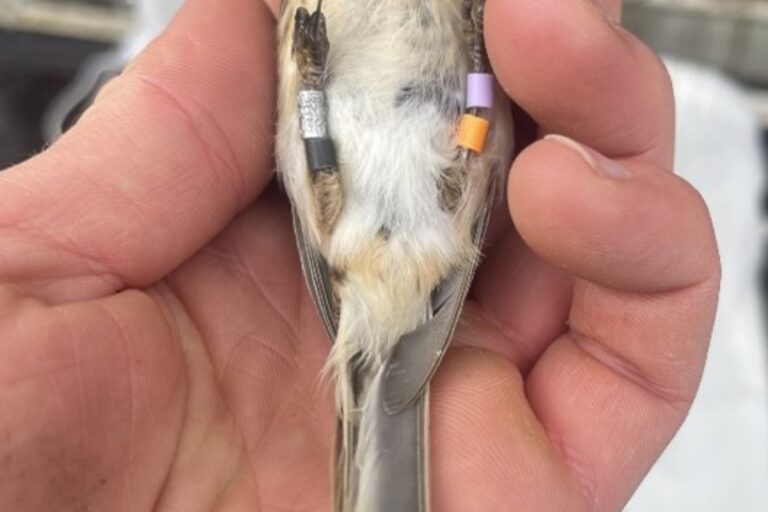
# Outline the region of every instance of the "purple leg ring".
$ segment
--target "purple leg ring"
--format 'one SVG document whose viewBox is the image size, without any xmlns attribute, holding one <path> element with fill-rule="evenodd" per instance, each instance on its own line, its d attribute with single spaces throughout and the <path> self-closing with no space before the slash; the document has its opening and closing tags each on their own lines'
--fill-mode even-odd
<svg viewBox="0 0 768 512">
<path fill-rule="evenodd" d="M 467 83 L 467 108 L 491 108 L 493 104 L 494 90 L 494 78 L 492 74 L 476 73 L 469 73 Z"/>
</svg>

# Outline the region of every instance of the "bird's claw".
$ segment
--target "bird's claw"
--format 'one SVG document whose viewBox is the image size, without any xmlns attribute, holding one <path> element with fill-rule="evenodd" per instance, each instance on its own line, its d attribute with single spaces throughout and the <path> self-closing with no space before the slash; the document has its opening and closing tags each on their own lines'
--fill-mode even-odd
<svg viewBox="0 0 768 512">
<path fill-rule="evenodd" d="M 322 4 L 320 0 L 316 9 L 311 15 L 305 7 L 299 7 L 296 12 L 293 39 L 293 51 L 301 77 L 307 87 L 320 89 L 324 77 L 328 53 L 330 47 L 327 32 L 325 16 L 321 9 Z"/>
</svg>

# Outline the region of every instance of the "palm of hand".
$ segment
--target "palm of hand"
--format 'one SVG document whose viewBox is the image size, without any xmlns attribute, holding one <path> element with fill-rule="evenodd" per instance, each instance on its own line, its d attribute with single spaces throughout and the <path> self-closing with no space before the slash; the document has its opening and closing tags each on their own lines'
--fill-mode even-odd
<svg viewBox="0 0 768 512">
<path fill-rule="evenodd" d="M 8 432 L 25 432 L 11 442 L 17 457 L 36 464 L 16 462 L 34 485 L 21 492 L 19 505 L 41 510 L 56 495 L 65 511 L 89 504 L 97 509 L 111 509 L 120 502 L 135 510 L 330 510 L 332 448 L 335 428 L 332 392 L 318 379 L 329 344 L 303 283 L 284 199 L 271 190 L 210 244 L 163 281 L 143 291 L 129 291 L 86 303 L 49 308 L 38 304 L 23 304 L 17 334 L 24 338 L 3 362 L 2 374 L 37 375 L 17 381 L 4 410 L 14 420 L 4 428 Z M 524 458 L 548 473 L 546 480 L 570 485 L 547 449 L 543 451 L 544 435 L 524 403 L 520 375 L 504 355 L 484 350 L 466 348 L 450 352 L 434 390 L 436 503 L 463 509 L 460 503 L 471 493 L 473 505 L 490 511 L 510 502 L 510 488 L 493 485 L 513 468 L 492 460 L 506 453 L 515 466 Z M 471 320 L 460 328 L 458 340 L 482 339 L 486 349 L 510 344 L 498 331 Z M 519 500 L 542 492 L 520 483 Z M 546 330 L 563 328 L 563 318 L 555 314 Z M 39 371 L 29 372 L 32 360 Z M 541 440 L 531 446 L 530 436 Z M 469 306 L 476 316 L 480 307 Z"/>
</svg>

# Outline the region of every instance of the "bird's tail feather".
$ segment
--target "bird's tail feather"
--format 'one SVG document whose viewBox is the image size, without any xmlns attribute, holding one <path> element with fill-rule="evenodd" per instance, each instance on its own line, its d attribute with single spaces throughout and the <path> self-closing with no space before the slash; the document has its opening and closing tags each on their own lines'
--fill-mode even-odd
<svg viewBox="0 0 768 512">
<path fill-rule="evenodd" d="M 354 448 L 356 444 L 357 432 L 356 406 L 354 401 L 353 380 L 354 371 L 351 365 L 346 365 L 337 371 L 337 400 L 338 416 L 336 450 L 335 487 L 335 504 L 334 511 L 339 512 L 347 512 L 352 510 L 354 496 L 357 494 L 356 485 L 358 478 L 354 462 Z"/>
<path fill-rule="evenodd" d="M 419 289 L 406 271 L 385 280 L 360 279 L 349 271 L 339 292 L 342 305 L 336 337 L 328 362 L 327 370 L 334 373 L 339 421 L 335 495 L 337 512 L 426 512 L 426 395 L 407 408 L 394 414 L 385 408 L 383 388 L 390 355 L 404 333 L 408 332 L 431 317 L 432 311 L 429 293 Z"/>
<path fill-rule="evenodd" d="M 341 512 L 424 512 L 428 510 L 429 497 L 427 453 L 428 441 L 427 434 L 428 390 L 407 409 L 392 415 L 384 410 L 382 388 L 384 366 L 375 372 L 358 379 L 356 396 L 360 398 L 358 405 L 353 411 L 344 410 L 349 404 L 341 403 L 339 440 L 337 455 L 336 511 Z"/>
</svg>

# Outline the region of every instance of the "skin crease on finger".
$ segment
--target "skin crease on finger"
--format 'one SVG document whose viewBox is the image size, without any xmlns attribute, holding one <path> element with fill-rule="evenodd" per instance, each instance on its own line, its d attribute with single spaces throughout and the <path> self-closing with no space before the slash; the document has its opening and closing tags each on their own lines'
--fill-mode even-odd
<svg viewBox="0 0 768 512">
<path fill-rule="evenodd" d="M 173 262 L 171 274 L 144 287 L 77 300 L 52 300 L 22 280 L 0 286 L 0 510 L 35 511 L 291 511 L 330 510 L 330 467 L 334 426 L 331 390 L 318 377 L 329 347 L 302 280 L 284 197 L 271 185 L 255 204 L 235 216 L 234 206 L 215 214 L 226 227 L 203 249 L 177 226 L 201 224 L 194 211 L 213 207 L 212 193 L 183 195 L 189 214 L 180 216 L 169 245 L 195 253 Z M 626 161 L 634 177 L 619 184 L 596 175 L 575 152 L 549 142 L 535 143 L 513 167 L 511 184 L 512 214 L 528 246 L 508 227 L 485 253 L 488 266 L 478 274 L 472 302 L 433 386 L 433 509 L 440 512 L 485 510 L 618 511 L 681 422 L 698 383 L 712 319 L 718 279 L 717 257 L 708 217 L 699 197 L 658 167 Z M 164 46 L 163 41 L 145 53 L 143 69 L 161 73 L 170 62 L 194 92 L 213 78 L 177 63 L 195 60 L 196 52 L 249 33 L 237 20 L 262 19 L 249 0 L 233 0 L 229 19 L 214 0 L 191 0 L 167 40 L 189 39 L 190 26 L 209 37 L 194 46 Z M 695 268 L 694 274 L 659 293 L 649 289 L 624 293 L 601 281 L 600 267 L 610 268 L 614 280 L 649 281 L 660 267 L 675 276 Z M 41 194 L 53 171 L 75 166 L 73 154 L 53 147 L 44 161 L 52 171 L 19 195 Z M 168 156 L 150 144 L 146 154 L 130 155 L 161 174 L 163 161 L 188 163 L 183 154 Z M 526 85 L 503 77 L 526 75 L 496 55 L 496 65 L 511 92 Z M 0 273 L 13 276 L 11 265 L 26 265 L 16 254 L 0 253 Z M 655 250 L 633 255 L 629 269 L 619 252 L 635 243 Z M 108 209 L 88 217 L 81 234 L 107 216 L 120 217 Z M 221 66 L 215 73 L 239 84 L 242 74 Z M 154 213 L 174 212 L 174 197 L 165 197 Z M 224 16 L 227 34 L 209 28 L 214 16 Z M 541 100 L 561 109 L 568 107 L 523 91 L 533 107 Z M 98 160 L 92 176 L 108 176 L 112 168 Z M 172 121 L 154 118 L 160 131 L 175 133 Z M 137 269 L 153 248 L 132 252 Z M 101 111 L 91 117 L 118 122 L 120 116 Z M 670 218 L 653 216 L 666 208 L 684 213 Z M 663 90 L 654 67 L 648 87 Z M 210 239 L 213 222 L 192 237 Z M 157 198 L 147 184 L 136 196 Z M 116 84 L 109 94 L 115 99 L 127 93 Z M 618 2 L 605 2 L 604 10 L 616 14 Z M 643 195 L 657 185 L 667 194 Z M 568 318 L 579 331 L 567 336 Z M 621 226 L 630 218 L 633 237 Z M 75 161 L 84 168 L 91 162 L 79 156 Z M 163 248 L 164 240 L 141 238 Z M 0 221 L 9 207 L 0 202 Z M 68 148 L 94 141 L 74 140 Z M 47 236 L 41 224 L 36 241 Z M 629 215 L 637 207 L 649 215 Z M 252 66 L 252 55 L 238 65 Z M 1 178 L 0 195 L 10 179 Z M 189 50 L 181 58 L 173 48 Z M 55 263 L 72 261 L 60 254 Z M 99 198 L 98 186 L 88 193 Z M 78 195 L 59 199 L 76 202 Z"/>
</svg>

